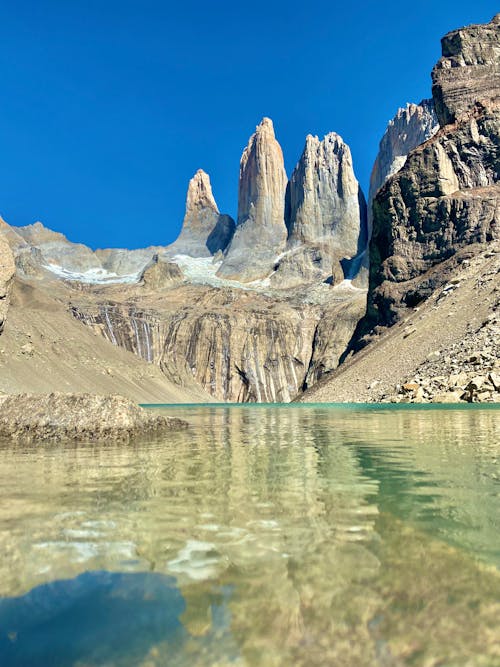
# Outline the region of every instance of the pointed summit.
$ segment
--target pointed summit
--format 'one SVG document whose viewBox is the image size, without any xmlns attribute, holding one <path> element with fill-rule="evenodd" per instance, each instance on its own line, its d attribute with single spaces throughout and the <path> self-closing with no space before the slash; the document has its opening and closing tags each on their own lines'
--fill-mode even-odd
<svg viewBox="0 0 500 667">
<path fill-rule="evenodd" d="M 235 224 L 230 216 L 220 214 L 213 195 L 209 175 L 200 168 L 189 182 L 186 200 L 186 208 L 181 233 L 175 242 L 167 247 L 166 253 L 170 256 L 177 254 L 182 254 L 194 257 L 208 257 L 219 251 L 225 249 L 231 239 L 234 232 Z"/>
<path fill-rule="evenodd" d="M 350 149 L 337 133 L 328 133 L 321 142 L 317 136 L 307 135 L 303 152 L 293 172 L 287 189 L 286 206 L 286 218 L 289 236 L 286 255 L 282 258 L 274 278 L 278 284 L 289 286 L 324 279 L 332 275 L 332 265 L 336 272 L 340 259 L 353 257 L 362 250 L 366 241 L 366 204 L 358 182 L 354 174 Z"/>
<path fill-rule="evenodd" d="M 265 277 L 272 271 L 276 256 L 282 252 L 285 246 L 287 232 L 284 220 L 284 205 L 287 180 L 281 147 L 275 138 L 273 123 L 269 118 L 263 118 L 243 152 L 240 164 L 238 211 L 238 219 L 236 231 L 218 275 L 247 282 Z"/>
<path fill-rule="evenodd" d="M 189 182 L 186 200 L 186 211 L 183 225 L 190 224 L 191 220 L 196 224 L 199 220 L 193 218 L 193 214 L 197 213 L 201 209 L 210 209 L 219 215 L 219 211 L 213 196 L 209 175 L 200 168 Z"/>
</svg>

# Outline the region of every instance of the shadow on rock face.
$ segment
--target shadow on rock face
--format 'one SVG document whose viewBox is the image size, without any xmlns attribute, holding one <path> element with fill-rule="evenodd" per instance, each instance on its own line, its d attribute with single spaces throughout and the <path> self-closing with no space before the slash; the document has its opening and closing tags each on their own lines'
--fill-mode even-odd
<svg viewBox="0 0 500 667">
<path fill-rule="evenodd" d="M 179 619 L 185 608 L 185 602 L 172 577 L 154 573 L 116 573 L 97 571 L 85 573 L 73 579 L 56 581 L 36 587 L 21 597 L 0 599 L 0 664 L 4 667 L 56 667 L 78 663 L 87 664 L 138 664 L 159 641 L 174 646 L 183 643 L 188 635 Z"/>
</svg>

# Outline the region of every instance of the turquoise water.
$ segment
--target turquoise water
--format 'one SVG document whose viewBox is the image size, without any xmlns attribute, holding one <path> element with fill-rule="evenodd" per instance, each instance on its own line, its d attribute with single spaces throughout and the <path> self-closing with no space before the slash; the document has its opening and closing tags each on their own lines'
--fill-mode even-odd
<svg viewBox="0 0 500 667">
<path fill-rule="evenodd" d="M 126 446 L 116 444 L 0 446 L 0 665 L 6 665 L 127 665 L 349 666 L 396 665 L 500 665 L 500 410 L 485 408 L 301 405 L 278 406 L 171 406 L 157 408 L 190 421 L 189 430 Z"/>
</svg>

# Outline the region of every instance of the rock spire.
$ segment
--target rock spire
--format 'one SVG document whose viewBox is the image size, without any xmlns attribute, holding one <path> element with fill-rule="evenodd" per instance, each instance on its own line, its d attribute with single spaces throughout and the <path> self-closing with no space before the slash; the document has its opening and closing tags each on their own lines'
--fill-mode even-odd
<svg viewBox="0 0 500 667">
<path fill-rule="evenodd" d="M 181 232 L 176 241 L 167 248 L 167 255 L 184 254 L 193 257 L 209 257 L 220 250 L 224 250 L 230 241 L 234 232 L 235 224 L 231 216 L 220 214 L 213 195 L 209 176 L 200 168 L 189 182 L 186 200 L 186 208 Z"/>
<path fill-rule="evenodd" d="M 285 193 L 287 182 L 282 150 L 275 137 L 272 120 L 265 117 L 257 127 L 242 155 L 240 163 L 237 228 L 218 273 L 222 277 L 248 282 L 266 277 L 272 270 L 277 256 L 284 250 L 287 234 L 284 218 Z"/>
<path fill-rule="evenodd" d="M 286 221 L 288 229 L 288 249 L 293 255 L 288 263 L 286 256 L 280 268 L 289 265 L 304 278 L 321 279 L 332 274 L 332 265 L 337 264 L 341 259 L 354 257 L 366 244 L 366 203 L 358 182 L 354 174 L 350 149 L 338 134 L 331 132 L 322 139 L 308 134 L 303 152 L 293 172 L 287 189 L 286 206 Z"/>
</svg>

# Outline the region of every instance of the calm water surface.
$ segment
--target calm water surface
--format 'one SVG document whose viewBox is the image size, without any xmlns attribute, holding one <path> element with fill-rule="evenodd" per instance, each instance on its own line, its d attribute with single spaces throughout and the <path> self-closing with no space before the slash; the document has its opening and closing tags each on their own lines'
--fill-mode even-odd
<svg viewBox="0 0 500 667">
<path fill-rule="evenodd" d="M 340 666 L 500 666 L 500 410 L 490 409 L 387 409 L 316 407 L 196 407 L 164 409 L 191 422 L 189 430 L 156 440 L 124 445 L 0 446 L 0 666 L 118 666 Z"/>
</svg>

